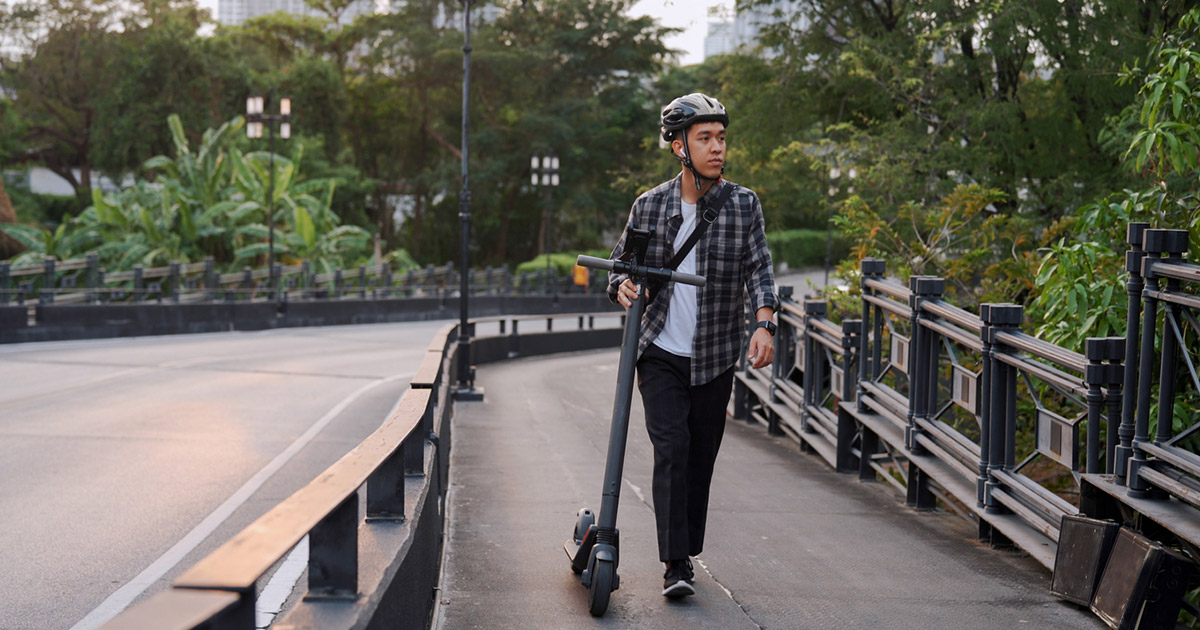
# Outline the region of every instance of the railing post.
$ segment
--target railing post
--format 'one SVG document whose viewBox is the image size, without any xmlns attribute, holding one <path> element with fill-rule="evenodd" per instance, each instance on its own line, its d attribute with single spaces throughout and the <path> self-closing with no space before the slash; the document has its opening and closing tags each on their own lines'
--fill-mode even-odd
<svg viewBox="0 0 1200 630">
<path fill-rule="evenodd" d="M 97 283 L 99 267 L 98 260 L 98 255 L 94 253 L 90 253 L 86 255 L 87 267 L 85 274 L 85 285 L 88 292 L 85 296 L 85 302 L 90 303 L 96 301 L 96 291 L 98 287 Z M 0 282 L 0 289 L 4 288 L 2 282 Z"/>
<path fill-rule="evenodd" d="M 1135 417 L 1138 398 L 1139 337 L 1141 318 L 1141 297 L 1145 285 L 1142 275 L 1142 262 L 1146 255 L 1143 249 L 1144 233 L 1149 227 L 1148 223 L 1132 222 L 1127 225 L 1127 239 L 1130 249 L 1126 254 L 1126 271 L 1130 274 L 1126 286 L 1128 298 L 1125 344 L 1123 396 L 1120 426 L 1118 432 L 1119 444 L 1116 449 L 1113 465 L 1109 472 L 1115 473 L 1118 485 L 1125 485 L 1129 460 L 1132 456 L 1132 447 L 1135 430 Z"/>
<path fill-rule="evenodd" d="M 1124 353 L 1124 338 L 1111 337 L 1107 338 L 1090 338 L 1086 340 L 1085 353 L 1088 363 L 1085 375 L 1085 383 L 1088 387 L 1087 402 L 1087 442 L 1085 471 L 1089 474 L 1096 474 L 1100 472 L 1100 423 L 1105 414 L 1104 407 L 1106 401 L 1110 403 L 1115 399 L 1119 401 L 1119 395 L 1114 390 L 1119 387 L 1123 377 L 1121 361 Z M 1113 437 L 1115 436 L 1115 423 L 1117 416 L 1110 413 L 1107 419 L 1108 427 L 1107 454 L 1105 472 L 1111 474 L 1112 470 Z M 1108 389 L 1109 395 L 1105 396 L 1104 389 Z M 1115 404 L 1110 404 L 1110 409 L 1115 408 Z"/>
<path fill-rule="evenodd" d="M 168 286 L 171 298 L 174 303 L 178 304 L 180 300 L 181 266 L 178 261 L 174 261 L 169 264 Z"/>
<path fill-rule="evenodd" d="M 252 268 L 248 266 L 243 266 L 243 278 L 242 285 L 247 301 L 253 301 L 255 294 L 254 287 L 253 272 Z"/>
<path fill-rule="evenodd" d="M 401 447 L 395 451 L 368 477 L 366 493 L 366 521 L 382 521 L 405 522 L 405 449 Z"/>
<path fill-rule="evenodd" d="M 785 325 L 781 318 L 777 318 L 777 328 L 774 341 L 775 353 L 772 365 L 772 380 L 785 380 L 794 362 L 794 341 L 795 333 L 790 326 Z M 793 286 L 779 286 L 777 294 L 780 302 L 791 302 L 794 294 Z"/>
<path fill-rule="evenodd" d="M 825 301 L 817 300 L 804 300 L 804 370 L 802 382 L 803 391 L 802 406 L 800 411 L 801 429 L 805 432 L 810 432 L 808 407 L 817 405 L 819 400 L 818 389 L 822 387 L 823 380 L 823 362 L 819 360 L 817 346 L 813 339 L 815 328 L 812 321 L 827 316 L 827 305 Z"/>
<path fill-rule="evenodd" d="M 337 299 L 341 298 L 343 294 L 343 270 L 339 268 L 335 270 L 334 283 L 334 292 L 333 297 Z"/>
<path fill-rule="evenodd" d="M 922 431 L 919 420 L 928 419 L 933 392 L 936 387 L 937 365 L 933 365 L 937 339 L 936 333 L 923 328 L 922 321 L 926 318 L 921 307 L 927 301 L 940 299 L 945 290 L 945 279 L 929 276 L 912 276 L 910 280 L 911 336 L 909 359 L 909 404 L 908 425 L 905 436 L 907 448 L 914 454 L 921 454 L 924 450 L 918 441 Z"/>
<path fill-rule="evenodd" d="M 142 302 L 144 299 L 145 290 L 144 283 L 144 270 L 142 265 L 135 265 L 133 269 L 133 284 L 134 302 Z"/>
<path fill-rule="evenodd" d="M 1181 328 L 1178 313 L 1178 306 L 1170 302 L 1163 302 L 1164 316 L 1162 350 L 1159 375 L 1160 385 L 1158 404 L 1158 425 L 1154 443 L 1165 445 L 1172 438 L 1174 403 L 1176 398 L 1179 339 L 1174 330 Z M 1185 230 L 1162 230 L 1166 255 L 1164 261 L 1175 264 L 1185 263 L 1183 256 L 1189 249 L 1189 233 Z M 1181 291 L 1181 281 L 1177 278 L 1168 278 L 1166 292 L 1177 293 Z"/>
<path fill-rule="evenodd" d="M 56 260 L 52 257 L 45 257 L 43 260 L 44 267 L 42 289 L 38 295 L 39 304 L 54 304 L 54 290 L 56 287 L 56 280 L 55 276 Z"/>
<path fill-rule="evenodd" d="M 852 471 L 858 468 L 858 463 L 854 459 L 851 447 L 857 432 L 857 427 L 853 417 L 842 405 L 854 401 L 858 387 L 855 378 L 855 362 L 860 360 L 856 355 L 856 349 L 860 343 L 859 338 L 862 334 L 862 320 L 843 320 L 842 325 L 842 387 L 838 395 L 840 403 L 837 408 L 838 429 L 837 434 L 837 445 L 835 469 L 840 472 Z"/>
<path fill-rule="evenodd" d="M 392 296 L 393 284 L 393 274 L 390 264 L 384 263 L 380 263 L 383 290 L 382 294 L 384 298 L 389 298 Z"/>
<path fill-rule="evenodd" d="M 216 276 L 215 265 L 215 259 L 210 256 L 205 258 L 204 277 L 204 284 L 206 292 L 205 299 L 211 301 L 218 299 L 219 295 L 219 280 Z"/>
<path fill-rule="evenodd" d="M 987 498 L 986 487 L 990 478 L 992 434 L 992 386 L 994 359 L 994 329 L 991 311 L 993 304 L 986 303 L 980 305 L 980 316 L 983 323 L 981 331 L 982 350 L 981 355 L 981 402 L 978 406 L 980 418 L 980 460 L 978 466 L 976 508 L 985 508 Z"/>
<path fill-rule="evenodd" d="M 1010 304 L 983 304 L 981 308 L 981 318 L 984 324 L 985 357 L 985 370 L 988 375 L 988 383 L 984 385 L 987 394 L 983 401 L 985 408 L 985 428 L 988 432 L 987 477 L 984 492 L 984 508 L 990 513 L 1002 513 L 1005 509 L 993 497 L 992 492 L 997 486 L 992 477 L 993 473 L 1010 468 L 1009 449 L 1015 448 L 1016 370 L 999 360 L 996 355 L 1004 350 L 1002 345 L 998 343 L 996 335 L 1001 332 L 1018 332 L 1022 317 L 1022 307 Z"/>
<path fill-rule="evenodd" d="M 859 411 L 866 411 L 864 384 L 878 376 L 878 365 L 881 355 L 877 358 L 872 346 L 878 348 L 882 342 L 882 317 L 877 307 L 873 306 L 865 297 L 876 295 L 876 291 L 867 285 L 869 281 L 882 281 L 886 269 L 884 260 L 871 258 L 861 260 L 862 324 L 862 333 L 859 338 L 858 391 L 856 398 L 856 406 Z"/>
<path fill-rule="evenodd" d="M 7 304 L 10 302 L 11 282 L 11 273 L 9 261 L 0 261 L 0 304 Z"/>
<path fill-rule="evenodd" d="M 1177 257 L 1187 250 L 1187 232 L 1180 230 L 1162 230 L 1148 229 L 1143 232 L 1143 246 L 1146 253 L 1142 260 L 1142 277 L 1146 280 L 1143 294 L 1142 327 L 1139 360 L 1137 402 L 1132 458 L 1129 462 L 1126 480 L 1130 497 L 1148 497 L 1151 493 L 1151 488 L 1139 475 L 1140 468 L 1149 464 L 1149 460 L 1138 444 L 1150 442 L 1149 419 L 1152 391 L 1155 357 L 1154 345 L 1159 302 L 1160 278 L 1152 272 L 1152 264 Z M 1162 408 L 1168 389 L 1168 375 L 1160 372 L 1159 413 L 1160 423 L 1163 416 Z M 1168 350 L 1175 351 L 1173 336 L 1165 329 L 1163 339 L 1164 363 Z M 1173 370 L 1174 356 L 1171 356 L 1172 374 L 1170 379 L 1172 399 L 1174 378 Z M 1168 405 L 1166 416 L 1170 425 L 1172 411 Z M 1169 308 L 1165 316 L 1170 317 L 1173 311 Z M 1182 241 L 1177 237 L 1174 233 L 1183 234 Z"/>
<path fill-rule="evenodd" d="M 406 475 L 419 477 L 424 475 L 424 447 L 428 432 L 422 431 L 419 425 L 403 440 L 402 449 L 404 453 L 404 471 Z M 421 424 L 425 423 L 424 417 Z"/>
<path fill-rule="evenodd" d="M 358 271 L 358 286 L 360 299 L 365 299 L 366 297 L 367 280 L 366 273 L 366 265 L 360 265 Z"/>
<path fill-rule="evenodd" d="M 511 334 L 509 337 L 509 344 L 508 353 L 509 359 L 520 355 L 519 320 L 514 317 L 512 321 L 512 327 Z"/>
<path fill-rule="evenodd" d="M 308 581 L 309 591 L 305 599 L 354 599 L 357 595 L 358 557 L 358 492 L 353 492 L 344 500 L 309 533 L 309 556 Z"/>
</svg>

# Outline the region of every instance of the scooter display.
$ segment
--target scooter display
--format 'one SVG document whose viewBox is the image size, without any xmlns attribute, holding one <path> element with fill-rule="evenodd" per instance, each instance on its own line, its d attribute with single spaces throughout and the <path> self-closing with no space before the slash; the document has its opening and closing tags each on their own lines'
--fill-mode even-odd
<svg viewBox="0 0 1200 630">
<path fill-rule="evenodd" d="M 572 536 L 564 545 L 573 572 L 579 575 L 582 583 L 588 590 L 589 611 L 594 616 L 602 616 L 607 608 L 611 593 L 619 588 L 619 533 L 616 523 L 630 415 L 642 316 L 646 305 L 645 289 L 650 281 L 679 282 L 700 287 L 705 286 L 705 278 L 664 268 L 652 268 L 645 265 L 646 250 L 654 235 L 654 230 L 639 230 L 629 226 L 626 235 L 626 253 L 619 261 L 580 255 L 576 263 L 584 267 L 626 274 L 643 291 L 627 311 L 620 354 L 615 401 L 613 409 L 599 517 L 587 508 L 579 510 Z"/>
</svg>

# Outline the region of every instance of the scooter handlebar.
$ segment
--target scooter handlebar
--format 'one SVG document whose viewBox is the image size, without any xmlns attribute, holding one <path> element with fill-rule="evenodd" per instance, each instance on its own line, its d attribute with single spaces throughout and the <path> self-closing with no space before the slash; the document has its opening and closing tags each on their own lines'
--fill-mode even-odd
<svg viewBox="0 0 1200 630">
<path fill-rule="evenodd" d="M 656 279 L 682 283 L 699 287 L 704 287 L 707 281 L 704 277 L 661 268 L 639 267 L 627 262 L 610 260 L 591 256 L 579 255 L 577 259 L 577 264 L 584 267 L 621 273 L 634 273 L 630 275 L 643 275 L 650 279 Z"/>
</svg>

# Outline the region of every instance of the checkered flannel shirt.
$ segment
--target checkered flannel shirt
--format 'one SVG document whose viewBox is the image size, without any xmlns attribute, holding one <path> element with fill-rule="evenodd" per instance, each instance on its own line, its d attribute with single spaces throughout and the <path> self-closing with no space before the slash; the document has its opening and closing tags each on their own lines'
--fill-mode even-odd
<svg viewBox="0 0 1200 630">
<path fill-rule="evenodd" d="M 695 246 L 697 274 L 706 277 L 707 285 L 698 289 L 698 319 L 691 362 L 691 386 L 703 385 L 716 377 L 737 362 L 745 324 L 743 307 L 748 293 L 752 313 L 763 307 L 778 309 L 771 258 L 765 238 L 764 220 L 759 199 L 753 191 L 724 180 L 721 185 L 736 187 L 717 218 Z M 647 250 L 646 264 L 662 268 L 674 255 L 674 242 L 682 222 L 681 175 L 639 196 L 633 204 L 627 226 L 656 231 Z M 638 351 L 638 358 L 663 330 L 675 283 L 668 283 L 644 311 Z M 617 303 L 617 288 L 627 275 L 609 273 L 608 298 Z M 703 209 L 719 195 L 719 186 L 714 184 L 700 201 L 697 211 L 703 222 Z M 623 232 L 612 253 L 614 259 L 624 254 L 627 232 Z"/>
</svg>

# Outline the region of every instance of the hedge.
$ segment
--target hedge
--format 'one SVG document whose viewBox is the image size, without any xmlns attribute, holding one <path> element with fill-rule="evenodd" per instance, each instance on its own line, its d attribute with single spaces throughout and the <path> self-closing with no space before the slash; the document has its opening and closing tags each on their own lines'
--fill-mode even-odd
<svg viewBox="0 0 1200 630">
<path fill-rule="evenodd" d="M 806 229 L 794 229 L 767 233 L 766 238 L 776 267 L 785 262 L 791 268 L 811 267 L 824 265 L 826 255 L 828 234 L 826 231 Z M 835 264 L 849 256 L 851 245 L 849 240 L 834 232 L 832 236 L 832 245 L 830 258 L 831 264 Z"/>
</svg>

